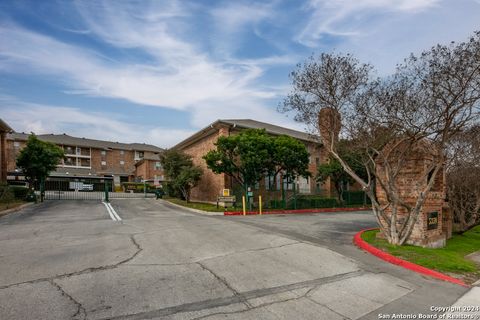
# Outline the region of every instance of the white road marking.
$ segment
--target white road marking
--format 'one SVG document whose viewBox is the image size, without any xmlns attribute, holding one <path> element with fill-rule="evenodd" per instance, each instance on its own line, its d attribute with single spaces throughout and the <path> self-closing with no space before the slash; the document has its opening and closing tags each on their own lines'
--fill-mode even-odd
<svg viewBox="0 0 480 320">
<path fill-rule="evenodd" d="M 114 209 L 111 204 L 111 203 L 106 204 L 109 206 L 113 214 L 117 220 L 118 221 L 122 221 L 122 220 L 115 210 Z"/>
<path fill-rule="evenodd" d="M 116 218 L 112 212 L 108 204 L 109 203 L 103 202 L 102 202 L 105 206 L 110 216 L 113 221 L 117 221 Z"/>
</svg>

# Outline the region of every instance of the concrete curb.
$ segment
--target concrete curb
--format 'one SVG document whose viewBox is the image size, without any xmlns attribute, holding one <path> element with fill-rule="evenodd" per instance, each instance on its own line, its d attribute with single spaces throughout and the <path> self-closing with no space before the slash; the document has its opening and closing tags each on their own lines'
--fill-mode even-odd
<svg viewBox="0 0 480 320">
<path fill-rule="evenodd" d="M 214 216 L 222 215 L 223 217 L 224 213 L 222 212 L 213 212 L 205 211 L 197 209 L 190 208 L 177 204 L 171 202 L 167 200 L 161 199 L 156 199 L 162 201 L 164 201 L 163 202 L 179 208 L 189 211 L 202 214 L 205 215 L 216 215 Z"/>
<path fill-rule="evenodd" d="M 449 282 L 465 287 L 470 288 L 471 286 L 458 279 L 439 272 L 404 260 L 389 254 L 371 245 L 362 239 L 361 236 L 365 231 L 377 230 L 377 227 L 372 229 L 368 229 L 362 230 L 355 235 L 353 241 L 355 245 L 364 250 L 379 258 L 392 264 L 394 264 L 418 273 L 432 277 L 440 280 Z"/>
<path fill-rule="evenodd" d="M 371 211 L 371 208 L 361 207 L 355 208 L 330 208 L 308 209 L 284 210 L 265 211 L 261 214 L 296 214 L 317 213 L 330 213 L 343 212 L 366 211 Z M 227 216 L 232 216 L 243 215 L 243 211 L 228 211 L 223 214 Z M 259 215 L 259 211 L 247 211 L 245 215 Z"/>
<path fill-rule="evenodd" d="M 14 208 L 8 209 L 1 211 L 0 212 L 0 217 L 7 215 L 14 212 L 19 211 L 36 203 L 32 202 L 29 202 L 24 204 L 23 204 Z"/>
</svg>

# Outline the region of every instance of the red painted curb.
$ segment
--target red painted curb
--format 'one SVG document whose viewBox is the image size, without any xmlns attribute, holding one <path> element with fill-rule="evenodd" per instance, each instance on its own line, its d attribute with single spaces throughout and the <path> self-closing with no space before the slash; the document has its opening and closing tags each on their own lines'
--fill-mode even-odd
<svg viewBox="0 0 480 320">
<path fill-rule="evenodd" d="M 441 280 L 449 282 L 466 287 L 470 287 L 471 286 L 458 279 L 439 272 L 404 260 L 387 253 L 371 245 L 362 239 L 361 236 L 365 231 L 377 230 L 377 227 L 372 229 L 366 229 L 359 232 L 355 235 L 353 241 L 355 245 L 362 249 L 383 260 L 421 274 L 425 275 Z"/>
<path fill-rule="evenodd" d="M 294 214 L 317 213 L 330 213 L 346 211 L 370 211 L 372 208 L 360 207 L 356 208 L 331 208 L 309 209 L 283 210 L 265 211 L 261 214 Z M 226 211 L 223 215 L 230 216 L 243 215 L 243 211 Z M 245 215 L 257 215 L 260 213 L 257 211 L 247 211 Z"/>
</svg>

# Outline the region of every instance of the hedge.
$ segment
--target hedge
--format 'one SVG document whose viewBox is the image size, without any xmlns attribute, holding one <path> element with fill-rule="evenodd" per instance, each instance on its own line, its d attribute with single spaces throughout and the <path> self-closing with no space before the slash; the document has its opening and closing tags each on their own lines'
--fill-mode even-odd
<svg viewBox="0 0 480 320">
<path fill-rule="evenodd" d="M 9 188 L 13 193 L 15 198 L 21 200 L 25 200 L 29 192 L 29 190 L 27 187 L 21 186 L 9 186 Z"/>
<path fill-rule="evenodd" d="M 123 190 L 124 188 L 126 192 L 130 192 L 128 191 L 133 190 L 134 193 L 143 193 L 144 191 L 144 183 L 128 182 L 123 182 L 125 183 L 121 183 Z M 148 184 L 146 184 L 146 192 L 149 193 L 154 193 L 156 189 L 156 187 L 152 185 Z"/>
</svg>

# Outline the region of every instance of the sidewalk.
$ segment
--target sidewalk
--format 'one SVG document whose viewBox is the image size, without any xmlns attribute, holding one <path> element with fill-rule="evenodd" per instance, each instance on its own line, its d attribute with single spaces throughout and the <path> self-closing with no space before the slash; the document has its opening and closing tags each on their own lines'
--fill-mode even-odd
<svg viewBox="0 0 480 320">
<path fill-rule="evenodd" d="M 465 294 L 461 297 L 447 310 L 445 319 L 480 319 L 480 283 L 477 281 L 477 285 L 473 287 Z"/>
</svg>

